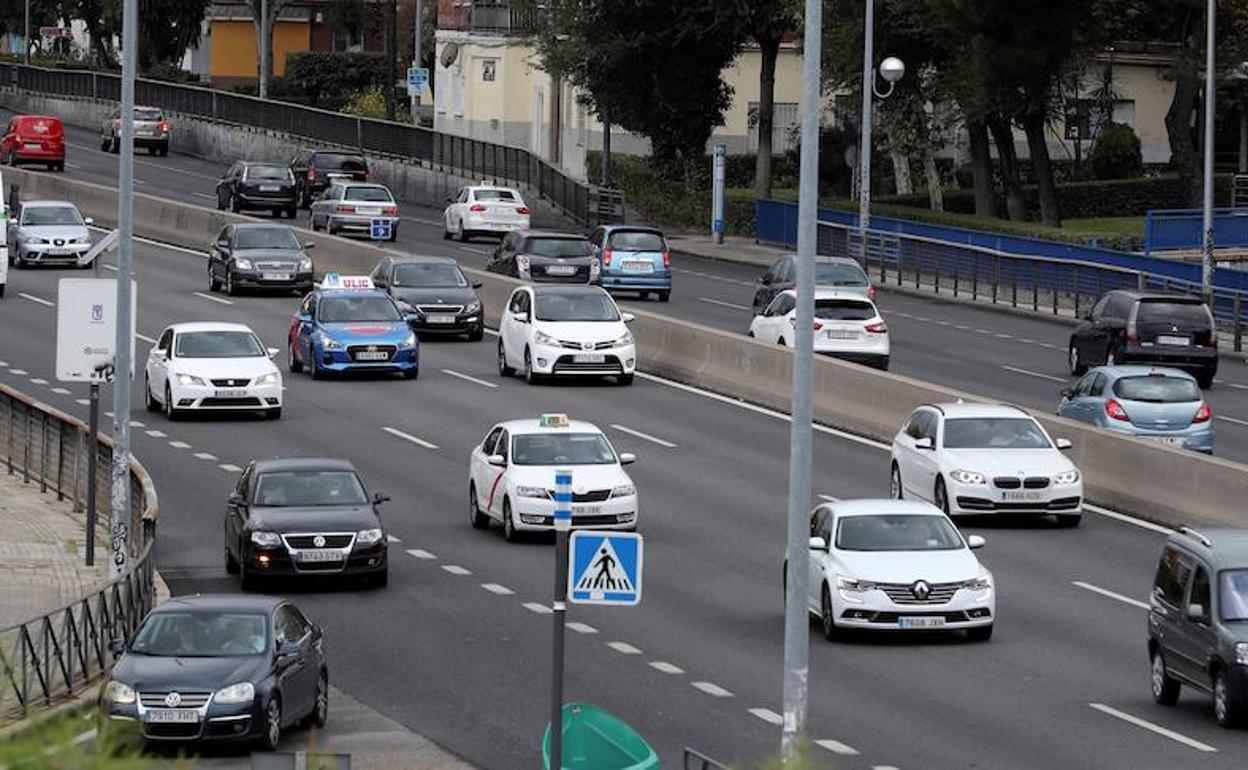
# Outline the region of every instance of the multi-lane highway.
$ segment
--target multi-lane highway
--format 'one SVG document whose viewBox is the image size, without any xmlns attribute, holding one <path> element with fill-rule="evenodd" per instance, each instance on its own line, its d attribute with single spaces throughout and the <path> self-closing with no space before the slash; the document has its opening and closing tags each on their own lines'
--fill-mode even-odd
<svg viewBox="0 0 1248 770">
<path fill-rule="evenodd" d="M 466 506 L 466 457 L 493 421 L 556 410 L 596 421 L 621 449 L 634 451 L 648 553 L 645 602 L 637 609 L 573 609 L 568 668 L 569 697 L 597 702 L 633 723 L 672 764 L 687 744 L 725 760 L 751 760 L 776 750 L 780 693 L 781 589 L 788 430 L 784 417 L 647 376 L 629 390 L 591 383 L 532 387 L 496 376 L 492 339 L 479 343 L 428 343 L 420 380 L 360 379 L 319 382 L 290 375 L 282 421 L 203 419 L 173 422 L 135 408 L 135 449 L 155 478 L 163 503 L 156 562 L 175 593 L 237 590 L 224 569 L 221 540 L 223 504 L 239 469 L 251 458 L 296 454 L 340 454 L 355 460 L 372 488 L 394 495 L 384 514 L 394 537 L 390 587 L 371 591 L 284 586 L 326 630 L 334 682 L 346 693 L 485 768 L 535 767 L 547 703 L 551 549 L 541 542 L 508 546 L 497 532 L 471 529 Z M 814 634 L 811 650 L 810 731 L 818 764 L 840 768 L 1071 767 L 1239 767 L 1248 735 L 1217 728 L 1206 700 L 1185 698 L 1176 710 L 1154 706 L 1149 695 L 1143 609 L 1162 536 L 1150 527 L 1092 514 L 1078 531 L 1016 521 L 977 523 L 972 529 L 990 540 L 981 558 L 997 575 L 999 616 L 994 640 L 979 645 L 945 637 L 861 638 L 830 645 Z M 214 318 L 250 323 L 268 344 L 281 346 L 295 298 L 205 295 L 203 255 L 144 244 L 138 250 L 140 360 L 165 323 Z M 10 292 L 0 303 L 0 379 L 83 416 L 82 396 L 54 382 L 55 283 L 64 271 L 11 271 Z M 815 435 L 815 496 L 879 496 L 887 493 L 887 454 L 875 443 L 823 429 Z"/>
<path fill-rule="evenodd" d="M 1059 391 L 1070 382 L 1064 359 L 1070 326 L 1056 320 L 1003 313 L 993 309 L 885 291 L 879 304 L 890 326 L 893 372 L 1046 411 L 1055 410 Z M 754 282 L 763 270 L 754 266 L 679 255 L 674 260 L 676 284 L 670 304 L 642 303 L 646 308 L 743 334 L 749 326 Z M 174 154 L 162 159 L 141 154 L 136 155 L 136 191 L 205 206 L 215 206 L 215 183 L 233 160 L 216 162 Z M 1248 462 L 1248 365 L 1224 350 L 1217 386 L 1206 395 L 1215 413 L 1218 456 Z M 453 256 L 467 266 L 482 267 L 494 245 L 487 241 L 464 244 L 442 241 L 440 211 L 406 204 L 397 247 L 415 252 Z M 76 179 L 115 186 L 118 158 L 100 150 L 95 132 L 67 126 L 67 174 Z M 306 213 L 295 223 L 306 225 Z"/>
</svg>

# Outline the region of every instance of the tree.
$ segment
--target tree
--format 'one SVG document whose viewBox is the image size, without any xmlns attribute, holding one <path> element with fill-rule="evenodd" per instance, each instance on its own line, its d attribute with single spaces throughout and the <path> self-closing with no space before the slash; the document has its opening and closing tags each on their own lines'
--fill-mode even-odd
<svg viewBox="0 0 1248 770">
<path fill-rule="evenodd" d="M 796 30 L 800 14 L 797 0 L 748 0 L 748 25 L 751 36 L 760 49 L 760 95 L 757 116 L 758 143 L 755 170 L 755 193 L 758 198 L 770 197 L 772 189 L 772 176 L 775 74 L 780 46 L 785 36 Z"/>
<path fill-rule="evenodd" d="M 258 71 L 262 73 L 271 81 L 273 70 L 273 54 L 272 37 L 274 25 L 282 9 L 292 2 L 292 0 L 243 0 L 251 11 L 252 17 L 255 22 L 255 31 L 257 47 L 257 56 L 262 49 L 267 54 L 259 65 Z M 262 26 L 260 22 L 261 17 L 262 3 L 266 6 L 267 14 L 263 29 L 267 31 L 267 45 L 261 45 L 261 36 Z"/>
<path fill-rule="evenodd" d="M 92 62 L 97 66 L 103 68 L 113 68 L 117 66 L 116 54 L 113 45 L 114 38 L 120 37 L 122 4 L 120 0 L 76 0 L 75 15 L 83 21 L 89 38 Z"/>
<path fill-rule="evenodd" d="M 139 43 L 138 55 L 140 68 L 147 70 L 157 65 L 178 66 L 187 49 L 198 44 L 201 36 L 201 23 L 212 0 L 140 0 L 138 25 Z"/>
</svg>

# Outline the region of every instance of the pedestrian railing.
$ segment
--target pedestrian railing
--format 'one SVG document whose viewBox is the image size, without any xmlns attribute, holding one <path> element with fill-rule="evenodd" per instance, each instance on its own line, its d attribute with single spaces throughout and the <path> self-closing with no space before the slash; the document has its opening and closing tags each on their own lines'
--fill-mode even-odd
<svg viewBox="0 0 1248 770">
<path fill-rule="evenodd" d="M 728 766 L 723 764 L 696 750 L 686 747 L 683 754 L 682 770 L 728 770 Z"/>
<path fill-rule="evenodd" d="M 155 489 L 147 472 L 138 461 L 131 460 L 129 479 L 131 487 L 129 566 L 123 575 L 98 591 L 28 621 L 0 630 L 0 720 L 21 718 L 34 708 L 50 706 L 66 697 L 79 693 L 108 669 L 111 655 L 107 644 L 114 639 L 128 640 L 152 605 L 154 596 L 153 545 L 159 510 Z M 111 494 L 112 439 L 101 436 L 97 446 L 91 447 L 87 424 L 0 383 L 0 450 L 4 469 L 28 484 L 39 484 L 40 491 L 71 502 L 75 513 L 85 510 L 88 452 L 97 451 L 98 500 L 109 501 Z"/>
<path fill-rule="evenodd" d="M 1199 252 L 1203 246 L 1203 211 L 1199 209 L 1160 209 L 1147 211 L 1145 223 L 1145 253 L 1152 256 L 1157 252 Z M 1248 209 L 1238 208 L 1221 208 L 1213 210 L 1214 242 L 1219 250 L 1233 249 L 1240 250 L 1248 249 Z"/>
<path fill-rule="evenodd" d="M 339 113 L 271 99 L 182 84 L 142 79 L 136 80 L 136 103 L 156 105 L 169 112 L 222 123 L 257 128 L 323 144 L 351 147 L 367 153 L 428 164 L 434 168 L 472 178 L 512 184 L 538 194 L 579 222 L 588 223 L 590 189 L 527 150 L 439 132 L 418 126 Z M 16 64 L 0 64 L 0 86 L 37 94 L 117 101 L 120 97 L 120 78 L 117 74 L 82 70 L 60 70 Z"/>
</svg>

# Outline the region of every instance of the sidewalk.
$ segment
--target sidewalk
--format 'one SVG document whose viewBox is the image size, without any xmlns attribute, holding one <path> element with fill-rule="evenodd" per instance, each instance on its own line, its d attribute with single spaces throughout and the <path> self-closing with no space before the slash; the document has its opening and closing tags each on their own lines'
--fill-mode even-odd
<svg viewBox="0 0 1248 770">
<path fill-rule="evenodd" d="M 724 244 L 716 244 L 711 236 L 681 235 L 667 235 L 666 239 L 672 251 L 691 256 L 757 266 L 768 267 L 778 259 L 796 251 L 775 246 L 759 244 L 751 238 L 743 237 L 724 237 Z"/>
</svg>

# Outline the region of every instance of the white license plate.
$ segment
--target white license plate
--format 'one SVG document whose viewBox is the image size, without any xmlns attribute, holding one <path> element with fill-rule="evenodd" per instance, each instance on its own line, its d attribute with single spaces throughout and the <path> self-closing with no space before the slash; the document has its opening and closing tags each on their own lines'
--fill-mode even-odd
<svg viewBox="0 0 1248 770">
<path fill-rule="evenodd" d="M 899 627 L 905 629 L 940 628 L 945 626 L 947 620 L 943 617 L 935 616 L 902 616 L 897 619 Z"/>
<path fill-rule="evenodd" d="M 181 709 L 154 709 L 145 711 L 144 718 L 146 722 L 153 723 L 196 723 L 200 721 L 200 715 L 197 710 Z"/>
<path fill-rule="evenodd" d="M 298 561 L 306 563 L 320 563 L 342 561 L 342 552 L 338 550 L 309 550 L 298 552 Z"/>
<path fill-rule="evenodd" d="M 599 506 L 574 506 L 573 511 L 573 515 L 593 515 L 601 513 L 603 507 Z"/>
<path fill-rule="evenodd" d="M 584 353 L 586 354 L 575 354 L 573 357 L 575 363 L 604 363 L 606 359 L 605 354 Z"/>
<path fill-rule="evenodd" d="M 41 150 L 43 146 L 39 143 L 25 143 L 24 148 L 28 150 Z"/>
<path fill-rule="evenodd" d="M 63 256 L 77 253 L 73 249 L 61 247 L 51 248 L 44 251 L 45 254 L 55 256 Z"/>
<path fill-rule="evenodd" d="M 857 340 L 860 336 L 860 332 L 849 330 L 825 330 L 825 338 L 835 340 Z"/>
<path fill-rule="evenodd" d="M 453 324 L 457 318 L 453 315 L 441 314 L 436 314 L 432 315 L 428 315 L 426 319 L 429 324 Z"/>
<path fill-rule="evenodd" d="M 575 274 L 576 270 L 576 266 L 566 265 L 553 265 L 546 267 L 547 274 L 552 275 L 566 276 Z"/>
<path fill-rule="evenodd" d="M 285 273 L 262 273 L 262 280 L 273 281 L 285 281 L 290 280 L 290 275 Z"/>
<path fill-rule="evenodd" d="M 246 396 L 247 392 L 245 389 L 224 389 L 222 390 L 216 390 L 214 394 L 216 398 L 229 399 L 241 398 Z"/>
<path fill-rule="evenodd" d="M 1190 346 L 1191 342 L 1189 337 L 1164 335 L 1158 335 L 1157 339 L 1157 343 L 1162 345 L 1181 346 L 1185 347 Z"/>
<path fill-rule="evenodd" d="M 1183 441 L 1183 437 L 1153 436 L 1146 437 L 1147 438 L 1155 442 L 1171 445 L 1182 445 Z"/>
<path fill-rule="evenodd" d="M 380 215 L 382 210 L 380 207 L 364 206 L 357 206 L 356 213 L 363 215 L 373 216 Z"/>
<path fill-rule="evenodd" d="M 1028 502 L 1041 500 L 1043 496 L 1042 492 L 1032 491 L 1002 491 L 1002 499 L 1005 501 L 1023 501 Z"/>
<path fill-rule="evenodd" d="M 625 261 L 623 264 L 623 271 L 630 273 L 653 273 L 653 264 L 647 261 Z"/>
<path fill-rule="evenodd" d="M 355 354 L 355 360 L 364 361 L 383 361 L 388 360 L 389 354 L 384 351 L 363 351 Z"/>
<path fill-rule="evenodd" d="M 276 192 L 280 190 L 280 186 L 276 185 L 259 185 L 259 191 L 264 192 Z"/>
</svg>

